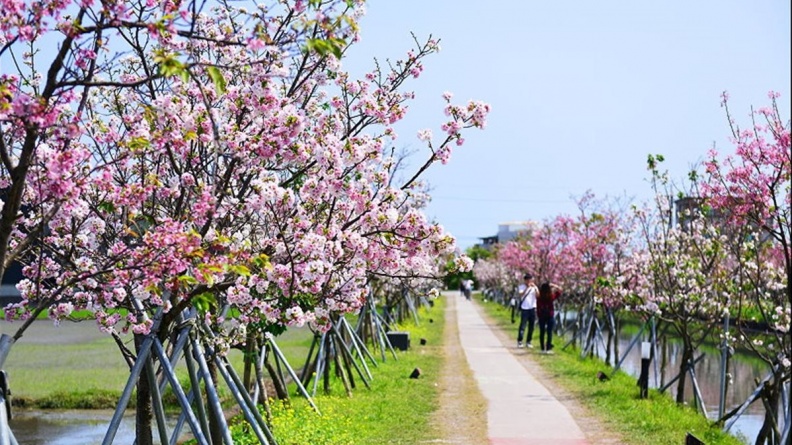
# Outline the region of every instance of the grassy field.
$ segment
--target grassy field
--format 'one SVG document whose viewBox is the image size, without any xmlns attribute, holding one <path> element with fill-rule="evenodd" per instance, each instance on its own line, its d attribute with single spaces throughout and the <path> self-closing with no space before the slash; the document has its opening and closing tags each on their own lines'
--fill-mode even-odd
<svg viewBox="0 0 792 445">
<path fill-rule="evenodd" d="M 639 445 L 674 445 L 684 443 L 685 433 L 689 432 L 709 445 L 740 445 L 744 443 L 739 439 L 723 432 L 717 427 L 711 427 L 710 422 L 690 408 L 677 406 L 667 394 L 650 389 L 648 399 L 639 399 L 635 378 L 621 371 L 616 373 L 610 380 L 602 382 L 596 378 L 598 371 L 604 371 L 610 376 L 610 368 L 598 358 L 581 358 L 578 350 L 570 347 L 566 350 L 554 349 L 556 354 L 538 362 L 560 384 L 603 421 L 607 428 L 620 433 L 628 439 L 628 443 Z M 507 309 L 494 302 L 481 303 L 490 319 L 500 329 L 513 333 L 514 329 Z M 555 343 L 564 344 L 559 338 Z"/>
<path fill-rule="evenodd" d="M 128 378 L 129 369 L 113 339 L 93 332 L 93 324 L 79 327 L 89 332 L 77 336 L 76 341 L 65 341 L 55 338 L 49 343 L 44 337 L 29 342 L 25 336 L 13 346 L 5 365 L 13 395 L 13 403 L 17 406 L 48 409 L 85 409 L 114 408 Z M 276 339 L 290 364 L 294 367 L 302 366 L 313 336 L 308 328 L 291 329 Z M 236 349 L 229 352 L 229 358 L 241 374 L 244 354 Z M 187 381 L 187 372 L 182 363 L 177 370 L 183 381 Z M 132 348 L 131 337 L 127 336 L 125 342 L 128 348 Z M 47 319 L 36 322 L 51 324 Z"/>
</svg>

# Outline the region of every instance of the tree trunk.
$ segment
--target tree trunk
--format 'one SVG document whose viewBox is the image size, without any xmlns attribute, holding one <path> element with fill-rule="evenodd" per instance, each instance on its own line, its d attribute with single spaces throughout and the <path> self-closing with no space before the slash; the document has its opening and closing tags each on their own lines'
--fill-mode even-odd
<svg viewBox="0 0 792 445">
<path fill-rule="evenodd" d="M 618 363 L 620 359 L 619 341 L 620 327 L 619 319 L 613 314 L 613 321 L 614 339 L 615 337 L 614 346 L 614 363 Z"/>
<path fill-rule="evenodd" d="M 615 344 L 617 340 L 614 335 L 615 331 L 613 324 L 611 322 L 611 314 L 610 309 L 606 309 L 605 313 L 606 317 L 606 322 L 608 326 L 608 332 L 606 344 L 605 359 L 605 364 L 611 365 L 611 359 L 613 352 L 615 348 Z M 618 360 L 614 359 L 613 363 L 614 367 Z"/>
<path fill-rule="evenodd" d="M 153 445 L 152 424 L 153 415 L 151 401 L 151 393 L 148 379 L 143 376 L 138 378 L 136 400 L 136 445 Z M 139 356 L 140 348 L 145 338 L 143 335 L 135 335 L 134 338 L 136 351 Z"/>
<path fill-rule="evenodd" d="M 255 370 L 256 382 L 260 389 L 259 396 L 259 400 L 254 402 L 261 404 L 265 408 L 266 420 L 271 427 L 272 421 L 272 413 L 268 394 L 262 368 L 259 365 L 259 359 L 258 352 L 254 351 L 253 357 Z"/>
<path fill-rule="evenodd" d="M 282 380 L 280 375 L 270 362 L 270 354 L 265 359 L 264 364 L 268 371 L 273 382 L 273 383 L 277 397 L 281 400 L 289 400 L 288 392 L 285 385 L 285 382 Z"/>
<path fill-rule="evenodd" d="M 682 360 L 679 371 L 680 372 L 677 389 L 676 399 L 676 403 L 683 404 L 688 370 L 690 365 L 692 367 L 693 353 L 694 351 L 687 340 L 684 341 Z"/>
<path fill-rule="evenodd" d="M 253 364 L 254 350 L 259 346 L 252 332 L 247 332 L 246 341 L 243 358 L 244 359 L 243 382 L 246 391 L 250 392 L 250 390 L 253 386 Z"/>
<path fill-rule="evenodd" d="M 209 431 L 211 439 L 211 443 L 216 444 L 223 444 L 223 439 L 222 424 L 218 418 L 214 410 L 209 410 L 208 416 L 209 418 Z M 207 364 L 212 383 L 217 389 L 217 369 L 213 357 L 207 357 Z"/>
<path fill-rule="evenodd" d="M 782 371 L 778 371 L 772 380 L 768 381 L 765 385 L 760 394 L 765 410 L 763 425 L 761 429 L 762 433 L 757 438 L 757 444 L 770 445 L 775 445 L 780 444 L 781 436 L 779 425 L 777 423 L 780 398 L 779 384 Z M 761 438 L 762 442 L 758 442 Z"/>
<path fill-rule="evenodd" d="M 331 346 L 331 339 L 329 334 L 324 336 L 326 344 L 326 353 L 322 360 L 325 360 L 325 364 L 323 364 L 323 387 L 326 394 L 330 392 L 330 376 L 332 361 L 332 357 L 338 352 L 333 350 Z"/>
<path fill-rule="evenodd" d="M 660 373 L 660 386 L 664 387 L 666 383 L 665 374 L 668 363 L 668 344 L 665 331 L 658 336 L 658 344 L 660 348 L 661 352 Z"/>
</svg>

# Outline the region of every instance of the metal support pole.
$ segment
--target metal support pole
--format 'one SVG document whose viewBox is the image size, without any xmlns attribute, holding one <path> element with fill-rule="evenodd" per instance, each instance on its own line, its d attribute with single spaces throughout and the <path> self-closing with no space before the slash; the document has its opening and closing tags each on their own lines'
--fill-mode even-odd
<svg viewBox="0 0 792 445">
<path fill-rule="evenodd" d="M 171 367 L 164 349 L 159 341 L 155 339 L 153 344 L 154 351 L 162 364 L 163 370 L 182 409 L 187 415 L 187 420 L 195 437 L 199 444 L 204 445 L 209 445 L 207 440 L 194 413 L 180 384 L 173 368 Z"/>
<path fill-rule="evenodd" d="M 701 391 L 698 384 L 693 364 L 691 363 L 688 370 L 690 376 L 694 391 L 694 396 L 696 401 L 699 408 L 706 418 L 708 418 L 708 415 Z"/>
<path fill-rule="evenodd" d="M 326 340 L 327 334 L 323 333 L 319 340 L 319 347 L 316 358 L 316 363 L 314 375 L 314 382 L 312 391 L 312 395 L 315 397 L 318 386 L 318 382 L 324 371 L 324 364 L 325 360 L 324 357 L 326 353 Z"/>
<path fill-rule="evenodd" d="M 189 339 L 189 332 L 191 328 L 191 325 L 185 325 L 180 331 L 174 344 L 169 360 L 171 367 L 175 367 L 187 342 Z M 159 388 L 160 392 L 164 391 L 167 382 L 163 374 L 159 380 Z"/>
<path fill-rule="evenodd" d="M 215 354 L 214 359 L 218 371 L 226 382 L 227 385 L 242 411 L 245 418 L 259 441 L 263 445 L 270 445 L 270 444 L 247 405 L 239 389 L 235 384 L 223 362 Z"/>
<path fill-rule="evenodd" d="M 660 370 L 659 372 L 658 343 L 656 325 L 656 319 L 654 315 L 650 318 L 651 324 L 651 336 L 652 348 L 654 375 L 655 383 L 655 387 L 659 387 L 659 382 Z"/>
<path fill-rule="evenodd" d="M 159 387 L 151 358 L 150 356 L 147 360 L 144 368 L 148 382 L 150 387 L 152 403 L 152 408 L 154 413 L 161 444 L 167 443 L 168 434 L 167 431 L 160 387 Z"/>
<path fill-rule="evenodd" d="M 201 373 L 203 377 L 204 383 L 206 390 L 206 394 L 210 409 L 219 423 L 223 437 L 223 442 L 227 445 L 233 445 L 233 441 L 230 435 L 230 431 L 226 422 L 220 400 L 213 381 L 202 349 L 199 345 L 197 339 L 191 337 L 192 351 L 197 362 Z"/>
<path fill-rule="evenodd" d="M 311 359 L 313 356 L 314 350 L 317 346 L 318 341 L 318 337 L 314 334 L 304 365 L 302 369 L 300 379 L 301 383 L 307 384 L 309 380 L 308 377 L 308 373 L 310 369 Z M 261 362 L 260 366 L 263 366 L 263 362 L 264 354 L 262 353 L 260 357 Z"/>
<path fill-rule="evenodd" d="M 0 369 L 2 369 L 9 353 L 11 348 L 15 342 L 13 338 L 6 334 L 0 334 Z"/>
<path fill-rule="evenodd" d="M 225 368 L 232 380 L 234 384 L 238 388 L 239 392 L 253 417 L 258 424 L 260 428 L 264 433 L 268 441 L 273 445 L 277 445 L 277 442 L 275 438 L 272 434 L 257 408 L 257 404 L 253 400 L 245 389 L 244 384 L 234 369 L 226 359 L 221 362 L 225 364 Z"/>
<path fill-rule="evenodd" d="M 599 323 L 598 319 L 595 319 L 595 340 L 599 340 L 599 341 L 603 348 L 603 354 L 607 351 L 607 347 L 606 343 L 602 334 L 602 328 L 603 326 Z M 596 346 L 594 345 L 593 345 L 592 347 L 593 351 Z M 607 364 L 610 365 L 610 363 Z"/>
<path fill-rule="evenodd" d="M 206 408 L 203 397 L 200 390 L 200 377 L 196 368 L 196 365 L 192 357 L 191 344 L 189 343 L 184 347 L 188 350 L 184 355 L 191 387 L 188 397 L 189 403 L 195 402 L 197 412 L 196 414 L 200 423 L 203 433 L 210 445 L 212 445 L 212 439 L 210 433 L 206 412 Z M 182 428 L 186 419 L 186 414 L 182 412 L 174 428 L 170 441 L 170 445 L 176 445 Z"/>
<path fill-rule="evenodd" d="M 723 417 L 725 410 L 726 389 L 727 381 L 728 347 L 729 348 L 728 340 L 729 332 L 729 315 L 728 313 L 724 315 L 724 329 L 723 340 L 721 346 L 721 366 L 720 387 L 719 394 L 718 417 L 719 418 Z"/>
<path fill-rule="evenodd" d="M 789 443 L 789 438 L 791 426 L 790 424 L 792 421 L 792 408 L 789 403 L 789 395 L 790 387 L 791 383 L 788 381 L 782 385 L 782 401 L 781 403 L 783 415 L 783 425 L 784 425 L 781 436 L 780 444 Z"/>
<path fill-rule="evenodd" d="M 301 394 L 305 396 L 311 407 L 319 414 L 321 414 L 317 406 L 316 406 L 294 370 L 290 365 L 281 351 L 273 339 L 269 339 L 270 345 L 275 355 L 277 360 L 281 361 L 289 374 L 296 384 Z"/>
<path fill-rule="evenodd" d="M 264 362 L 266 343 L 262 343 L 261 352 L 260 352 L 255 348 L 253 349 L 255 368 L 255 372 L 257 376 L 254 392 L 252 397 L 254 401 L 258 401 L 260 399 L 260 395 L 267 393 L 262 386 L 262 380 L 260 375 L 263 375 L 262 370 Z M 309 350 L 309 357 L 312 352 Z M 308 365 L 306 362 L 306 368 Z"/>
<path fill-rule="evenodd" d="M 683 375 L 683 373 L 681 372 L 668 382 L 661 388 L 660 387 L 659 392 L 663 393 L 667 389 Z M 691 366 L 694 365 L 700 361 L 704 358 L 705 354 L 702 353 L 699 357 L 692 361 Z"/>
<path fill-rule="evenodd" d="M 779 365 L 775 365 L 774 369 L 762 380 L 754 391 L 738 409 L 735 413 L 733 417 L 730 418 L 724 426 L 724 431 L 728 432 L 733 425 L 736 421 L 744 412 L 748 407 L 748 406 L 756 400 L 767 382 L 772 378 L 778 366 Z"/>
<path fill-rule="evenodd" d="M 398 358 L 394 348 L 393 348 L 392 344 L 386 334 L 384 325 L 387 324 L 378 313 L 374 311 L 378 334 L 381 342 L 392 354 L 394 360 L 398 360 Z M 382 352 L 383 362 L 385 359 L 385 348 L 383 348 L 383 354 Z"/>
<path fill-rule="evenodd" d="M 646 326 L 646 323 L 644 323 L 637 334 L 632 340 L 625 351 L 623 353 L 621 358 L 614 369 L 611 375 L 612 376 L 620 369 L 624 361 L 629 353 L 632 349 L 637 343 L 640 339 L 643 332 Z"/>
<path fill-rule="evenodd" d="M 342 349 L 341 353 L 346 355 L 350 360 L 349 360 L 357 372 L 364 384 L 368 389 L 371 389 L 368 380 L 358 365 L 354 360 L 350 351 L 347 346 L 344 342 L 334 322 L 331 327 Z"/>
<path fill-rule="evenodd" d="M 370 380 L 374 378 L 373 377 L 366 363 L 366 356 L 364 356 L 362 350 L 364 350 L 368 353 L 364 345 L 358 343 L 358 339 L 357 336 L 351 328 L 345 318 L 341 317 L 339 321 L 342 325 L 344 330 L 350 337 L 352 349 L 357 354 L 361 361 L 367 375 Z M 376 365 L 376 362 L 373 363 Z"/>
<path fill-rule="evenodd" d="M 0 397 L 0 445 L 19 445 L 9 426 L 8 421 L 7 412 L 8 412 L 6 404 L 9 403 L 1 394 Z"/>
<path fill-rule="evenodd" d="M 183 427 L 187 417 L 186 413 L 181 412 L 177 420 L 168 443 L 171 445 L 177 445 L 181 431 Z M 187 395 L 187 399 L 189 403 L 192 403 L 194 399 L 194 392 L 191 390 Z M 208 429 L 204 432 L 204 436 L 207 438 L 207 442 L 212 443 L 211 439 L 208 434 L 209 434 Z"/>
<path fill-rule="evenodd" d="M 130 371 L 130 375 L 120 398 L 116 409 L 112 418 L 105 436 L 101 445 L 111 445 L 114 439 L 124 413 L 131 397 L 133 389 L 142 371 L 150 353 L 155 338 L 151 334 L 144 339 L 134 365 Z"/>
<path fill-rule="evenodd" d="M 589 352 L 594 345 L 594 339 L 591 333 L 593 323 L 596 318 L 596 311 L 592 303 L 592 307 L 590 310 L 590 317 L 585 331 L 586 341 L 585 345 L 581 352 L 581 357 L 585 357 Z"/>
<path fill-rule="evenodd" d="M 420 325 L 420 322 L 416 307 L 415 308 L 415 303 L 413 299 L 409 294 L 405 292 L 404 297 L 406 301 L 408 308 L 412 314 L 414 319 L 415 325 L 418 326 Z"/>
</svg>

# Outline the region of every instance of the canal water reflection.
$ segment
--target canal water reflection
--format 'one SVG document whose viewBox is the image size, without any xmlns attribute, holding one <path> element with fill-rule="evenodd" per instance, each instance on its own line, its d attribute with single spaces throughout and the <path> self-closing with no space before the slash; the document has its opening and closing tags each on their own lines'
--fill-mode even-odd
<svg viewBox="0 0 792 445">
<path fill-rule="evenodd" d="M 728 389 L 725 405 L 726 412 L 742 404 L 756 388 L 755 378 L 763 379 L 770 369 L 761 363 L 747 358 L 738 352 L 730 360 L 730 373 L 732 377 Z M 696 351 L 696 357 L 703 353 L 704 357 L 695 365 L 695 373 L 709 417 L 714 420 L 718 415 L 719 394 L 721 377 L 721 357 L 717 350 Z M 655 380 L 654 363 L 650 366 L 649 383 L 651 388 L 659 388 L 678 375 L 682 353 L 682 344 L 674 341 L 666 341 L 658 344 L 658 356 L 666 358 L 666 366 Z M 747 443 L 752 443 L 759 432 L 763 421 L 764 409 L 760 401 L 755 401 L 735 423 L 730 432 L 745 436 Z M 639 341 L 629 352 L 622 365 L 622 370 L 637 378 L 640 373 L 641 353 Z M 624 354 L 635 334 L 621 334 L 619 340 L 619 354 Z M 688 375 L 685 391 L 687 403 L 693 403 L 693 389 Z M 673 383 L 666 391 L 670 398 L 676 396 L 677 384 Z M 604 348 L 597 342 L 597 356 L 605 357 Z"/>
<path fill-rule="evenodd" d="M 28 445 L 97 445 L 101 444 L 113 414 L 112 410 L 66 410 L 62 411 L 40 410 L 16 410 L 10 424 L 18 443 Z M 133 413 L 124 417 L 116 435 L 114 443 L 130 444 L 134 442 L 135 436 L 135 421 Z M 159 443 L 155 432 L 155 443 Z M 167 430 L 172 431 L 173 423 Z"/>
</svg>

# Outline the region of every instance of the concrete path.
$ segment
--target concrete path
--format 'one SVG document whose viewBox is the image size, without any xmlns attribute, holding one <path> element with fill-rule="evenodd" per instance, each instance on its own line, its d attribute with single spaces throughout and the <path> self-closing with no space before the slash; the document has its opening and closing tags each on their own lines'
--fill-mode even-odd
<svg viewBox="0 0 792 445">
<path fill-rule="evenodd" d="M 481 391 L 488 402 L 488 435 L 490 445 L 538 445 L 543 444 L 566 445 L 579 445 L 588 444 L 586 437 L 568 411 L 517 359 L 513 353 L 518 351 L 516 344 L 504 345 L 495 335 L 479 313 L 475 303 L 467 301 L 456 292 L 447 294 L 449 298 L 455 298 L 460 338 L 469 365 Z"/>
</svg>

